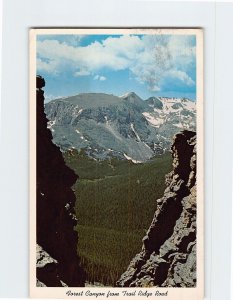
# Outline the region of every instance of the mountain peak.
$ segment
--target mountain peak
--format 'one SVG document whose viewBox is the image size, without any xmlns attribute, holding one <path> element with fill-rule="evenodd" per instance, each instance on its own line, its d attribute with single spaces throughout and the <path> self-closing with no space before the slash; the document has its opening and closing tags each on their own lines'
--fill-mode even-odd
<svg viewBox="0 0 233 300">
<path fill-rule="evenodd" d="M 147 103 L 148 103 L 148 105 L 154 108 L 161 109 L 163 109 L 163 104 L 161 100 L 157 97 L 153 97 L 155 96 L 151 97 L 144 101 Z"/>
<path fill-rule="evenodd" d="M 138 110 L 139 111 L 143 112 L 148 109 L 148 104 L 134 92 L 129 92 L 119 97 L 126 106 L 130 106 L 130 107 Z"/>
<path fill-rule="evenodd" d="M 135 92 L 131 91 L 132 92 L 128 92 L 120 96 L 120 98 L 124 99 L 129 98 L 136 98 L 142 100 Z"/>
</svg>

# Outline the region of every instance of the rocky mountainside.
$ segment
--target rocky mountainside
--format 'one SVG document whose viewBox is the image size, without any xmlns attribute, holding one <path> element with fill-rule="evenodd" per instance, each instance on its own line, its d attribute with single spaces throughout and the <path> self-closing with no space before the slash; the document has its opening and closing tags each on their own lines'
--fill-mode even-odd
<svg viewBox="0 0 233 300">
<path fill-rule="evenodd" d="M 44 93 L 42 89 L 45 84 L 43 77 L 37 76 L 37 117 L 36 121 L 37 131 L 37 143 L 36 147 L 37 155 L 37 171 L 36 175 L 37 187 L 36 210 L 37 244 L 37 285 L 53 287 L 66 285 L 71 287 L 80 286 L 84 286 L 84 273 L 79 264 L 79 259 L 77 255 L 77 234 L 74 230 L 74 227 L 77 223 L 74 213 L 75 196 L 71 188 L 78 178 L 73 171 L 65 165 L 62 154 L 57 146 L 53 144 L 51 131 L 47 127 L 47 119 L 44 110 Z"/>
<path fill-rule="evenodd" d="M 196 136 L 195 132 L 185 130 L 175 136 L 171 149 L 173 160 L 173 171 L 167 175 L 166 180 L 167 187 L 162 198 L 157 200 L 157 207 L 151 224 L 143 241 L 142 251 L 134 257 L 125 273 L 123 273 L 117 283 L 117 286 L 124 287 L 146 287 L 150 286 L 167 287 L 196 287 Z"/>
<path fill-rule="evenodd" d="M 196 122 L 196 107 L 195 102 L 187 99 L 152 97 L 144 101 L 135 93 L 131 92 L 119 97 L 101 93 L 93 93 L 79 94 L 75 96 L 56 99 L 46 104 L 45 109 L 49 121 L 48 128 L 52 131 L 54 142 L 63 150 L 74 148 L 79 149 L 83 148 L 87 154 L 91 157 L 99 159 L 104 159 L 110 156 L 115 156 L 124 159 L 129 159 L 136 163 L 145 161 L 157 154 L 161 154 L 170 149 L 172 137 L 183 129 L 195 130 Z"/>
</svg>

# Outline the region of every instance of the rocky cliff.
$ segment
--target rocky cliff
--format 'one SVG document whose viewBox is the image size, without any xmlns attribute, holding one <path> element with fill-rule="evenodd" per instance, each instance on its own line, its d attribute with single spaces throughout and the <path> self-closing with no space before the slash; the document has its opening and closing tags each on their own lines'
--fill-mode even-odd
<svg viewBox="0 0 233 300">
<path fill-rule="evenodd" d="M 84 286 L 84 273 L 79 264 L 79 259 L 77 255 L 77 233 L 73 230 L 77 222 L 74 212 L 75 196 L 71 188 L 78 178 L 73 171 L 65 165 L 62 155 L 58 147 L 53 144 L 51 131 L 47 127 L 48 121 L 44 112 L 44 93 L 42 89 L 45 85 L 43 77 L 37 76 L 37 114 L 36 125 L 37 143 L 36 147 L 37 169 L 37 197 L 36 201 L 37 207 L 37 274 L 37 286 L 48 286 L 53 287 L 66 285 L 71 287 Z"/>
<path fill-rule="evenodd" d="M 137 286 L 142 287 L 154 286 L 163 287 L 195 287 L 196 283 L 196 136 L 195 132 L 185 130 L 175 136 L 171 149 L 173 160 L 173 171 L 167 175 L 166 180 L 167 187 L 162 198 L 157 200 L 157 207 L 151 224 L 143 241 L 142 251 L 134 257 L 130 263 L 126 272 L 122 274 L 116 285 L 121 287 L 133 287 Z"/>
</svg>

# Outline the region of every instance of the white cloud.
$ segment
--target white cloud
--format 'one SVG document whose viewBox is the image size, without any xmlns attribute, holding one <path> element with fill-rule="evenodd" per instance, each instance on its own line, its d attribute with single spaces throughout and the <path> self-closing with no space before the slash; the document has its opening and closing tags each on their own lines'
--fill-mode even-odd
<svg viewBox="0 0 233 300">
<path fill-rule="evenodd" d="M 99 74 L 95 75 L 93 79 L 95 80 L 104 81 L 106 80 L 106 77 L 105 76 L 97 75 Z"/>
<path fill-rule="evenodd" d="M 74 74 L 74 76 L 77 76 L 75 77 L 80 76 L 86 76 L 91 75 L 90 71 L 83 69 L 78 71 L 77 70 Z"/>
<path fill-rule="evenodd" d="M 167 74 L 170 75 L 172 77 L 177 78 L 181 81 L 185 83 L 185 84 L 189 86 L 193 86 L 195 83 L 190 76 L 188 76 L 185 72 L 177 70 L 172 70 Z"/>
<path fill-rule="evenodd" d="M 57 67 L 57 64 L 55 60 L 47 62 L 47 61 L 40 59 L 42 58 L 37 58 L 37 70 L 43 70 L 49 73 L 52 72 L 58 72 L 56 71 Z"/>
<path fill-rule="evenodd" d="M 80 43 L 81 39 L 82 39 L 86 36 L 84 35 L 75 35 L 71 34 L 73 35 L 65 35 L 65 43 L 69 45 L 75 46 L 77 47 Z"/>
<path fill-rule="evenodd" d="M 55 40 L 45 40 L 37 42 L 37 50 L 38 56 L 37 65 L 38 71 L 42 70 L 49 73 L 58 73 L 67 70 L 71 71 L 74 76 L 85 76 L 99 74 L 103 69 L 113 71 L 129 69 L 132 77 L 142 84 L 146 84 L 149 89 L 153 91 L 158 91 L 162 80 L 167 77 L 179 79 L 185 85 L 191 86 L 194 85 L 194 81 L 188 74 L 190 70 L 195 64 L 195 44 L 192 37 L 188 36 L 148 35 L 140 36 L 125 35 L 118 37 L 110 37 L 100 42 L 96 41 L 86 46 L 75 46 Z M 94 79 L 102 81 L 106 80 L 105 76 L 95 75 Z"/>
</svg>

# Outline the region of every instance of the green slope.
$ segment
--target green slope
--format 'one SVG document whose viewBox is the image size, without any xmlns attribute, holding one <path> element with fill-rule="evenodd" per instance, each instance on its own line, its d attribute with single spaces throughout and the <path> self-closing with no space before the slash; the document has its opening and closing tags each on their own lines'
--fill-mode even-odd
<svg viewBox="0 0 233 300">
<path fill-rule="evenodd" d="M 135 164 L 129 161 L 114 159 L 102 161 L 95 161 L 87 157 L 83 152 L 69 151 L 64 154 L 67 165 L 71 167 L 80 176 L 74 187 L 75 193 L 77 198 L 76 205 L 76 212 L 78 220 L 78 224 L 77 228 L 79 235 L 78 251 L 88 275 L 88 280 L 94 282 L 94 281 L 101 282 L 107 285 L 113 285 L 128 265 L 130 261 L 136 253 L 140 251 L 142 239 L 151 222 L 156 206 L 156 199 L 162 196 L 165 188 L 164 181 L 164 177 L 171 169 L 171 157 L 169 153 L 154 158 L 143 164 Z"/>
</svg>

